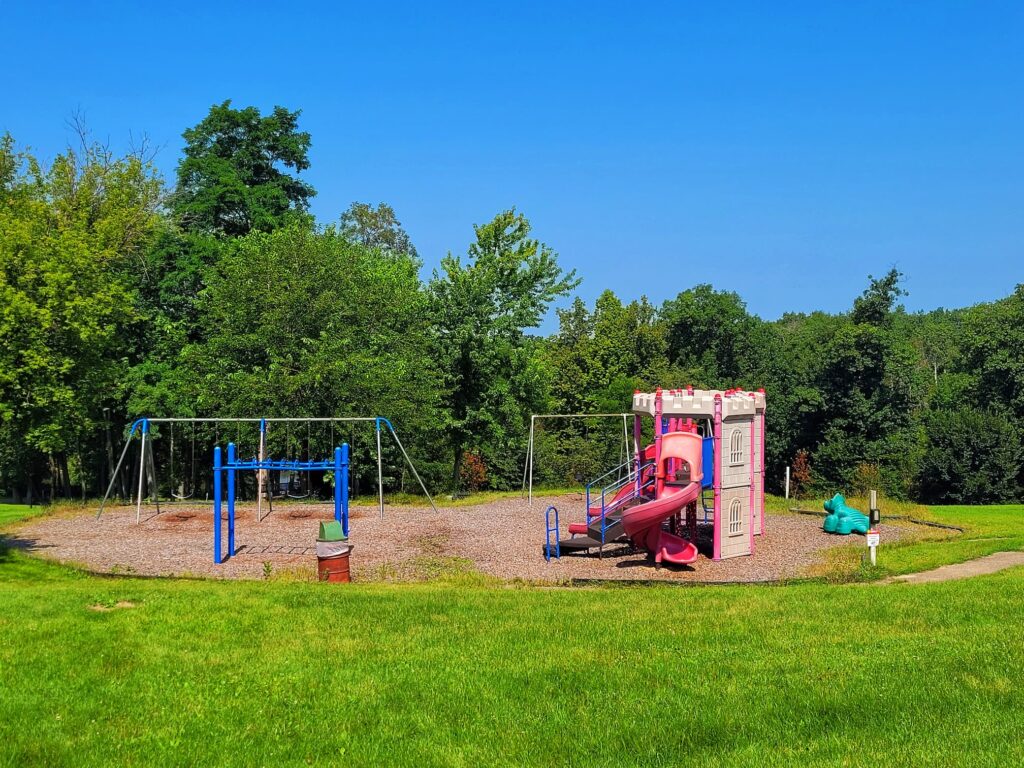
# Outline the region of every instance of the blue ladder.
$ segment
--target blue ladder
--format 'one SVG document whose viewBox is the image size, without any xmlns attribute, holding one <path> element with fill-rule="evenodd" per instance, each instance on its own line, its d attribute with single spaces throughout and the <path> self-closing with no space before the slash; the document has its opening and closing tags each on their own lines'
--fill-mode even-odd
<svg viewBox="0 0 1024 768">
<path fill-rule="evenodd" d="M 556 559 L 560 559 L 559 526 L 558 509 L 554 506 L 549 506 L 545 512 L 546 537 L 545 552 L 545 559 L 549 562 L 551 558 L 552 549 L 551 534 L 554 533 L 554 550 Z M 551 513 L 554 512 L 554 526 L 551 525 Z"/>
</svg>

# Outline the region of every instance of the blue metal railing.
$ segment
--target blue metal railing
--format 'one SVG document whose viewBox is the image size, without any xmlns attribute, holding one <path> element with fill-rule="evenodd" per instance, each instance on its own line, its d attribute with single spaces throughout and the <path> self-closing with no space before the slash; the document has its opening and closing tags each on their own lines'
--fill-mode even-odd
<svg viewBox="0 0 1024 768">
<path fill-rule="evenodd" d="M 604 545 L 607 530 L 614 524 L 607 521 L 608 515 L 629 502 L 639 497 L 644 491 L 653 486 L 656 478 L 652 475 L 638 486 L 634 485 L 629 492 L 618 498 L 614 497 L 626 483 L 635 483 L 635 478 L 629 478 L 610 485 L 602 489 L 601 496 L 601 544 Z M 641 478 L 646 469 L 654 466 L 654 462 L 650 462 L 641 466 Z M 610 492 L 613 498 L 610 503 L 606 503 L 606 497 Z"/>
<path fill-rule="evenodd" d="M 556 559 L 560 559 L 559 524 L 558 513 L 556 506 L 549 506 L 545 512 L 546 537 L 545 552 L 545 560 L 550 562 L 552 549 L 551 534 L 554 533 L 554 549 Z M 551 525 L 551 513 L 554 512 L 554 526 Z"/>
<path fill-rule="evenodd" d="M 611 469 L 605 473 L 590 481 L 585 487 L 586 505 L 587 518 L 589 521 L 590 513 L 591 489 L 601 481 L 614 474 L 619 474 L 619 479 L 613 484 L 619 488 L 627 482 L 634 482 L 636 478 L 635 475 L 635 465 L 634 461 L 630 460 Z M 625 478 L 620 477 L 623 469 L 627 469 L 627 474 Z M 606 489 L 601 489 L 603 494 Z"/>
</svg>

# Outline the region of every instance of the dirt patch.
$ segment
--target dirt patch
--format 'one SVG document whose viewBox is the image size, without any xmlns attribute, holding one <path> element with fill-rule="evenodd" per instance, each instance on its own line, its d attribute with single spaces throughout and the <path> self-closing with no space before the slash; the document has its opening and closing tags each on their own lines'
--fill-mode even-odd
<svg viewBox="0 0 1024 768">
<path fill-rule="evenodd" d="M 137 604 L 130 601 L 117 601 L 116 603 L 108 604 L 97 603 L 89 606 L 90 610 L 101 612 L 108 612 L 119 609 L 128 609 L 135 608 Z"/>
<path fill-rule="evenodd" d="M 820 518 L 787 514 L 766 516 L 766 534 L 755 538 L 755 555 L 716 562 L 711 560 L 711 525 L 700 525 L 697 540 L 702 557 L 692 566 L 655 568 L 645 555 L 619 543 L 606 546 L 603 555 L 567 555 L 547 563 L 541 553 L 544 537 L 544 510 L 550 503 L 559 507 L 563 532 L 567 523 L 583 519 L 583 501 L 575 494 L 562 497 L 535 498 L 532 507 L 518 497 L 472 506 L 438 507 L 387 506 L 383 520 L 375 507 L 354 507 L 350 510 L 353 576 L 357 580 L 427 580 L 476 571 L 498 579 L 556 583 L 587 579 L 722 582 L 770 581 L 801 576 L 835 547 L 861 542 L 861 536 L 834 536 L 822 532 Z M 236 519 L 236 555 L 220 565 L 213 562 L 213 512 L 210 504 L 183 504 L 144 509 L 141 523 L 136 524 L 134 508 L 112 507 L 96 520 L 94 510 L 82 509 L 74 516 L 37 518 L 20 527 L 7 541 L 33 554 L 102 572 L 140 575 L 262 579 L 287 574 L 289 578 L 315 580 L 315 542 L 320 521 L 332 517 L 330 504 L 275 503 L 273 513 L 257 523 L 255 504 L 238 504 Z M 906 528 L 883 526 L 883 539 L 890 542 L 905 535 Z"/>
</svg>

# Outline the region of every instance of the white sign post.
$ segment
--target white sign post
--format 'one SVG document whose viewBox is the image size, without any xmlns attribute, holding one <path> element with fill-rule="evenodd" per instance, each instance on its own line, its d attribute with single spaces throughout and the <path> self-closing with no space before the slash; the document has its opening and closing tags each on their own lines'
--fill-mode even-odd
<svg viewBox="0 0 1024 768">
<path fill-rule="evenodd" d="M 880 542 L 880 532 L 876 529 L 868 529 L 866 536 L 866 542 L 870 552 L 870 561 L 872 566 L 876 566 L 876 549 Z"/>
</svg>

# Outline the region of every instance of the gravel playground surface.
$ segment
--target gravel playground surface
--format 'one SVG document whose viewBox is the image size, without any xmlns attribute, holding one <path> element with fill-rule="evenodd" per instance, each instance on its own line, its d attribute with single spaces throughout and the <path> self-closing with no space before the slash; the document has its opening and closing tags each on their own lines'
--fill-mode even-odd
<svg viewBox="0 0 1024 768">
<path fill-rule="evenodd" d="M 767 515 L 765 535 L 755 538 L 756 555 L 714 562 L 710 558 L 711 526 L 701 526 L 698 543 L 702 556 L 694 565 L 657 568 L 642 554 L 616 543 L 606 547 L 604 557 L 571 555 L 547 562 L 543 559 L 544 511 L 550 503 L 559 507 L 563 532 L 567 523 L 583 519 L 583 500 L 578 494 L 555 497 L 535 497 L 533 507 L 518 497 L 473 506 L 439 507 L 387 506 L 383 522 L 376 507 L 350 508 L 351 561 L 354 580 L 424 580 L 455 571 L 478 571 L 497 578 L 558 583 L 576 579 L 736 582 L 769 581 L 793 577 L 821 560 L 825 549 L 862 541 L 860 536 L 832 536 L 821 531 L 821 517 L 798 515 Z M 213 505 L 171 505 L 143 508 L 141 524 L 136 524 L 134 507 L 109 507 L 98 521 L 90 509 L 37 518 L 8 532 L 8 542 L 37 556 L 82 566 L 94 571 L 148 575 L 263 579 L 267 573 L 314 579 L 316 559 L 314 545 L 319 522 L 332 516 L 330 505 L 276 502 L 273 514 L 257 523 L 253 502 L 236 506 L 236 555 L 221 565 L 213 564 Z M 884 524 L 880 527 L 883 542 L 898 539 L 908 529 Z"/>
</svg>

